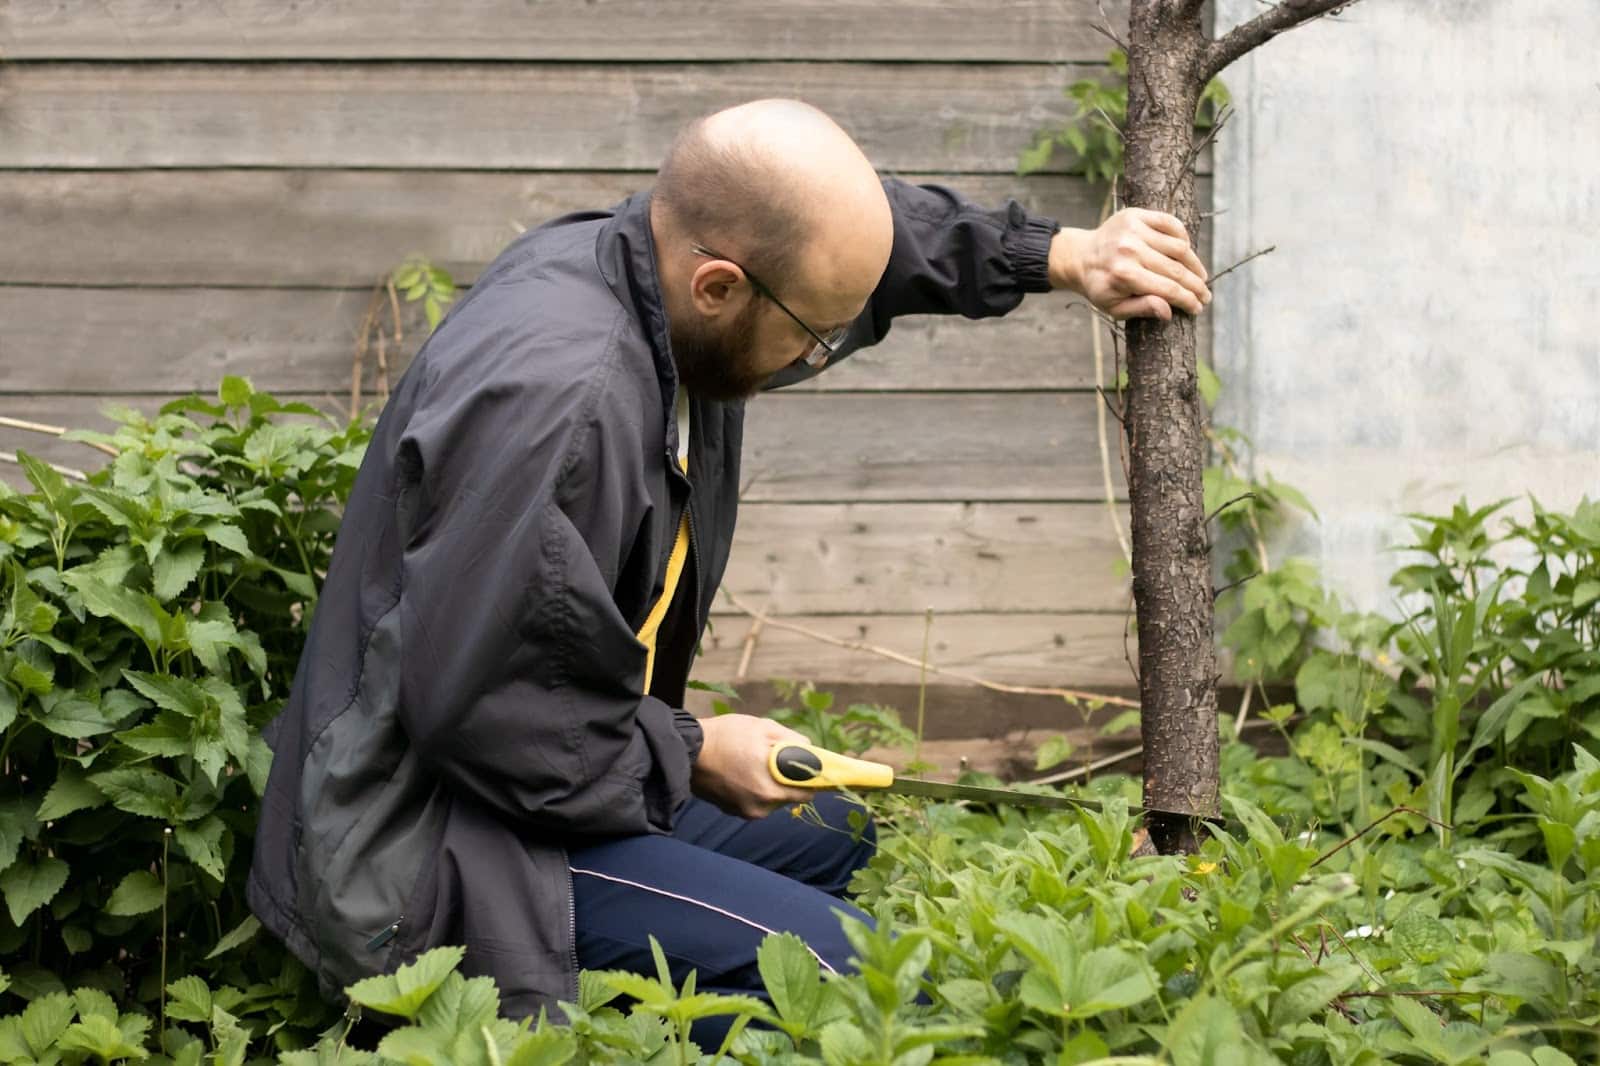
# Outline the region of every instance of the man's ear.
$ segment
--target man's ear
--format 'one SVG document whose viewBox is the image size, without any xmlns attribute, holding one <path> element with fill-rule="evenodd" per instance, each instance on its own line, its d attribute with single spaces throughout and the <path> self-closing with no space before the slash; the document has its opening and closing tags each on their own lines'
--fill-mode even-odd
<svg viewBox="0 0 1600 1066">
<path fill-rule="evenodd" d="M 722 260 L 710 260 L 699 265 L 691 277 L 690 288 L 690 298 L 697 312 L 707 318 L 714 319 L 734 313 L 741 306 L 742 294 L 746 288 L 744 276 L 736 267 Z"/>
</svg>

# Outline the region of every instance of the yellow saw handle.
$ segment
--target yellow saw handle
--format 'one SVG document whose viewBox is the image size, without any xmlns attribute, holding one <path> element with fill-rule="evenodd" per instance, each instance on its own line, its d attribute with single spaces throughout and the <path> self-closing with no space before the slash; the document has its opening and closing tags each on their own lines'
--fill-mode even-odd
<svg viewBox="0 0 1600 1066">
<path fill-rule="evenodd" d="M 794 787 L 814 789 L 880 789 L 890 787 L 895 780 L 892 766 L 847 756 L 808 744 L 782 744 L 773 746 L 769 753 L 769 771 L 777 782 Z"/>
</svg>

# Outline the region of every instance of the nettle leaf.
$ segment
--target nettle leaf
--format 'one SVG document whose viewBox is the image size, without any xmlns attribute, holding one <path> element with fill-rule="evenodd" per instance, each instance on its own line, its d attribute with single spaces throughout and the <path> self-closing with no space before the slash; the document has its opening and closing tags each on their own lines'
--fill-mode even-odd
<svg viewBox="0 0 1600 1066">
<path fill-rule="evenodd" d="M 132 687 L 159 707 L 190 718 L 202 717 L 206 714 L 209 704 L 205 693 L 198 684 L 186 678 L 128 670 L 123 670 L 123 675 Z"/>
<path fill-rule="evenodd" d="M 1036 751 L 1035 771 L 1042 771 L 1050 769 L 1066 761 L 1075 749 L 1073 745 L 1064 734 L 1056 734 L 1047 739 Z"/>
<path fill-rule="evenodd" d="M 1395 945 L 1406 955 L 1414 961 L 1423 964 L 1433 963 L 1449 954 L 1454 943 L 1454 938 L 1448 927 L 1436 917 L 1427 913 L 1419 907 L 1412 907 L 1400 915 L 1394 922 L 1390 931 L 1390 936 Z"/>
<path fill-rule="evenodd" d="M 98 617 L 109 618 L 120 623 L 136 634 L 150 646 L 161 644 L 161 625 L 157 612 L 153 610 L 149 597 L 110 583 L 95 574 L 84 572 L 84 567 L 63 572 L 62 579 L 79 593 L 87 610 Z"/>
<path fill-rule="evenodd" d="M 19 703 L 16 692 L 5 681 L 0 681 L 0 732 L 8 729 L 15 720 L 19 712 Z"/>
<path fill-rule="evenodd" d="M 39 805 L 33 798 L 23 796 L 0 802 L 0 870 L 4 870 L 15 862 L 21 845 L 26 839 L 35 839 L 41 826 L 34 813 Z"/>
<path fill-rule="evenodd" d="M 401 967 L 393 974 L 380 975 L 360 981 L 346 990 L 351 1001 L 367 1008 L 413 1020 L 425 1002 L 459 966 L 465 954 L 464 947 L 441 947 L 425 952 L 412 963 Z"/>
<path fill-rule="evenodd" d="M 247 536 L 243 530 L 237 526 L 220 521 L 210 521 L 200 525 L 198 529 L 207 540 L 238 555 L 248 557 L 252 555 Z"/>
<path fill-rule="evenodd" d="M 174 826 L 174 837 L 187 856 L 201 869 L 218 882 L 224 881 L 226 874 L 226 864 L 224 849 L 227 832 L 225 824 L 216 815 L 208 815 L 195 824 Z"/>
<path fill-rule="evenodd" d="M 757 965 L 766 990 L 783 1022 L 793 1026 L 795 1035 L 809 1034 L 815 1024 L 824 996 L 818 961 L 802 939 L 791 933 L 768 935 L 757 950 Z"/>
<path fill-rule="evenodd" d="M 169 601 L 178 597 L 194 579 L 205 560 L 205 549 L 203 543 L 190 539 L 158 554 L 152 562 L 153 590 L 157 600 Z"/>
<path fill-rule="evenodd" d="M 120 731 L 117 735 L 117 740 L 128 747 L 145 754 L 167 757 L 178 757 L 189 753 L 193 744 L 193 725 L 191 720 L 169 711 L 163 711 L 151 721 L 138 727 Z"/>
<path fill-rule="evenodd" d="M 113 722 L 108 721 L 96 703 L 84 697 L 74 694 L 53 693 L 40 701 L 44 713 L 36 718 L 45 728 L 56 735 L 73 739 L 84 739 L 112 731 L 115 727 Z"/>
<path fill-rule="evenodd" d="M 148 870 L 137 870 L 126 875 L 113 891 L 106 907 L 107 913 L 118 916 L 134 916 L 150 912 L 159 908 L 162 904 L 165 892 L 159 879 Z"/>
<path fill-rule="evenodd" d="M 107 802 L 105 795 L 79 770 L 68 763 L 60 767 L 57 777 L 39 807 L 36 816 L 40 822 L 56 820 L 77 811 L 99 807 Z"/>
<path fill-rule="evenodd" d="M 172 819 L 176 813 L 178 804 L 178 782 L 166 774 L 148 767 L 128 767 L 95 773 L 88 779 L 110 798 L 118 809 L 134 814 L 166 821 Z"/>
<path fill-rule="evenodd" d="M 67 863 L 55 857 L 41 857 L 36 860 L 24 859 L 13 864 L 0 874 L 0 890 L 3 894 L 13 923 L 20 927 L 28 916 L 54 898 L 64 885 L 69 871 Z"/>
</svg>

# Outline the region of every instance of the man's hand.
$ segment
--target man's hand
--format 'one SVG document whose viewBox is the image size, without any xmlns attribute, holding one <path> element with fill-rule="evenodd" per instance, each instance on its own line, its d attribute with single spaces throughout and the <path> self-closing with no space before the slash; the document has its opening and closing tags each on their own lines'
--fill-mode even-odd
<svg viewBox="0 0 1600 1066">
<path fill-rule="evenodd" d="M 1061 229 L 1053 239 L 1049 254 L 1049 274 L 1052 287 L 1072 290 L 1085 296 L 1095 307 L 1117 319 L 1152 316 L 1170 321 L 1174 307 L 1197 316 L 1212 297 L 1205 283 L 1208 274 L 1192 248 L 1184 226 L 1174 215 L 1131 207 L 1115 214 L 1095 230 Z"/>
<path fill-rule="evenodd" d="M 744 714 L 729 714 L 700 719 L 705 740 L 692 770 L 691 787 L 694 794 L 715 804 L 727 813 L 751 819 L 762 817 L 783 805 L 812 802 L 815 792 L 781 785 L 773 778 L 768 767 L 768 755 L 773 745 L 781 743 L 809 743 L 808 739 L 798 732 L 766 719 Z"/>
</svg>

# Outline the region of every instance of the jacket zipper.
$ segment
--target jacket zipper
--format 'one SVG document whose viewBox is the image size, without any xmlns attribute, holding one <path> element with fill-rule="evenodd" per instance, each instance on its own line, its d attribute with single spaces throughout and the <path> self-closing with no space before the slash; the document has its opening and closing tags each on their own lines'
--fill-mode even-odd
<svg viewBox="0 0 1600 1066">
<path fill-rule="evenodd" d="M 369 940 L 367 947 L 369 951 L 379 951 L 395 939 L 401 927 L 404 918 L 403 913 L 392 923 L 380 931 Z"/>
</svg>

